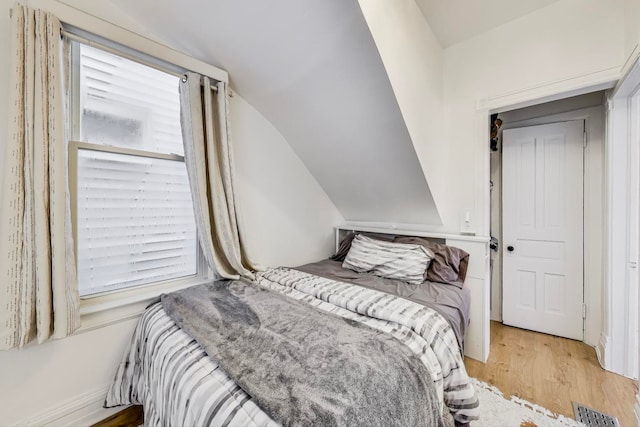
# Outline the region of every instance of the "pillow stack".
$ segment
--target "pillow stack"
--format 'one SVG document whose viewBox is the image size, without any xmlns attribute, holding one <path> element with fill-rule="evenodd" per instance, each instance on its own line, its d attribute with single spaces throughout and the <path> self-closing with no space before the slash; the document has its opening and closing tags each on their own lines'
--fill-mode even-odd
<svg viewBox="0 0 640 427">
<path fill-rule="evenodd" d="M 359 272 L 370 272 L 381 277 L 400 280 L 414 284 L 420 284 L 424 282 L 426 277 L 426 272 L 434 255 L 432 251 L 419 244 L 397 243 L 372 239 L 361 235 L 355 235 L 342 265 L 344 267 Z"/>
</svg>

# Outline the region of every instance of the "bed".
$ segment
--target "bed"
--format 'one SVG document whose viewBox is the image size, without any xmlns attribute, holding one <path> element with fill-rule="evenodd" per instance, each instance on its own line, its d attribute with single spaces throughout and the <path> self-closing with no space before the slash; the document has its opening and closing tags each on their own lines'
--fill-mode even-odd
<svg viewBox="0 0 640 427">
<path fill-rule="evenodd" d="M 463 425 L 478 417 L 478 400 L 463 363 L 464 335 L 469 322 L 470 295 L 461 281 L 446 283 L 426 281 L 421 285 L 342 267 L 355 233 L 344 239 L 333 258 L 293 268 L 271 268 L 258 273 L 255 282 L 217 282 L 199 288 L 168 295 L 147 309 L 140 319 L 107 395 L 105 406 L 143 404 L 146 425 L 238 425 L 242 426 L 327 424 L 350 425 L 404 425 Z M 273 320 L 278 327 L 286 325 L 285 332 L 266 323 L 272 312 L 288 313 L 289 318 Z M 296 354 L 297 340 L 303 343 L 312 338 L 311 352 Z M 334 357 L 334 348 L 346 348 L 347 355 L 336 355 L 337 365 L 325 363 Z M 371 341 L 360 343 L 354 334 L 371 335 Z M 349 352 L 361 344 L 363 351 L 355 356 Z M 399 236 L 382 236 L 383 241 L 393 241 Z M 219 304 L 211 311 L 209 300 Z M 248 306 L 238 306 L 239 296 Z M 249 326 L 255 317 L 259 327 Z M 296 372 L 298 360 L 302 374 Z"/>
</svg>

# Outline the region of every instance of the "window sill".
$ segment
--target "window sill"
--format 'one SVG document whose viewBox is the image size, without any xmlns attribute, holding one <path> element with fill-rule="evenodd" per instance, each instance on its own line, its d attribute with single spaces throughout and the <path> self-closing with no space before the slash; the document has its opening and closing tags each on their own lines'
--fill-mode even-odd
<svg viewBox="0 0 640 427">
<path fill-rule="evenodd" d="M 204 277 L 197 277 L 184 280 L 168 282 L 136 289 L 131 289 L 93 297 L 89 297 L 81 300 L 80 314 L 81 318 L 81 326 L 76 334 L 82 333 L 109 326 L 118 323 L 134 319 L 140 316 L 149 305 L 159 300 L 160 295 L 209 282 L 215 279 Z"/>
</svg>

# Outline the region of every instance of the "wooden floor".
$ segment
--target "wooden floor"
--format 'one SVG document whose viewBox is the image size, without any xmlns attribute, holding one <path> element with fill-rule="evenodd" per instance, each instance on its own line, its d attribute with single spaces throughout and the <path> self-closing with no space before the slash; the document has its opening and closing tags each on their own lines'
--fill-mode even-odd
<svg viewBox="0 0 640 427">
<path fill-rule="evenodd" d="M 90 427 L 137 427 L 143 425 L 143 413 L 142 406 L 137 405 L 133 405 L 115 414 L 110 417 L 95 424 Z"/>
<path fill-rule="evenodd" d="M 635 419 L 633 409 L 637 385 L 635 381 L 603 370 L 600 366 L 593 348 L 581 342 L 506 326 L 497 322 L 491 322 L 491 346 L 489 359 L 486 364 L 466 358 L 465 363 L 469 375 L 499 388 L 508 397 L 515 395 L 547 408 L 552 411 L 573 418 L 573 401 L 617 417 L 622 426 L 635 426 Z"/>
</svg>

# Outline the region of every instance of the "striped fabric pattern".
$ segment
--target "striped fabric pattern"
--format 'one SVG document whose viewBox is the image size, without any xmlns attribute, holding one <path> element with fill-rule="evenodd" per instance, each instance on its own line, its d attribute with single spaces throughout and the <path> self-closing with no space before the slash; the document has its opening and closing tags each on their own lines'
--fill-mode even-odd
<svg viewBox="0 0 640 427">
<path fill-rule="evenodd" d="M 342 266 L 358 272 L 371 272 L 377 276 L 405 281 L 414 284 L 422 284 L 425 280 L 425 274 L 430 262 L 434 258 L 434 254 L 421 245 L 389 242 L 374 239 L 358 234 L 353 240 Z"/>
<path fill-rule="evenodd" d="M 275 424 L 218 366 L 195 341 L 182 331 L 164 311 L 160 304 L 155 304 L 144 313 L 137 327 L 105 401 L 108 406 L 134 403 L 144 405 L 145 425 L 271 425 Z M 470 379 L 467 375 L 454 333 L 445 319 L 436 312 L 419 304 L 388 294 L 286 268 L 277 268 L 258 273 L 257 282 L 261 285 L 321 309 L 391 334 L 415 353 L 430 371 L 442 410 L 448 409 L 456 421 L 464 423 L 479 417 L 478 401 Z"/>
<path fill-rule="evenodd" d="M 106 407 L 129 404 L 143 404 L 145 426 L 274 426 L 279 425 L 265 414 L 239 386 L 221 370 L 196 341 L 180 329 L 158 302 L 144 312 L 135 330 L 106 398 Z"/>
<path fill-rule="evenodd" d="M 449 323 L 436 311 L 417 303 L 389 294 L 351 284 L 332 280 L 284 267 L 259 272 L 257 279 L 259 284 L 308 303 L 313 306 L 349 319 L 361 322 L 371 327 L 391 334 L 415 353 L 430 371 L 440 401 L 451 413 L 457 422 L 466 423 L 479 417 L 479 403 L 470 378 L 467 374 L 455 335 Z"/>
</svg>

